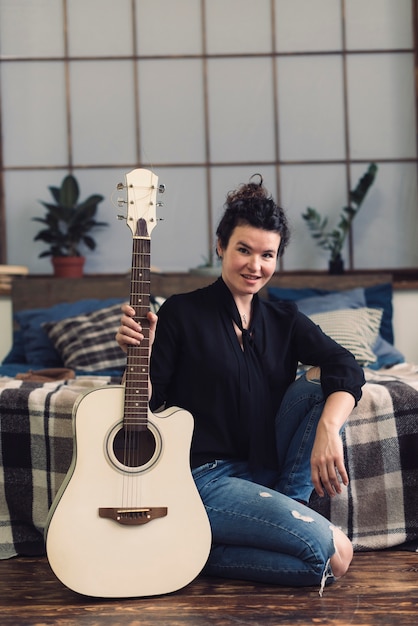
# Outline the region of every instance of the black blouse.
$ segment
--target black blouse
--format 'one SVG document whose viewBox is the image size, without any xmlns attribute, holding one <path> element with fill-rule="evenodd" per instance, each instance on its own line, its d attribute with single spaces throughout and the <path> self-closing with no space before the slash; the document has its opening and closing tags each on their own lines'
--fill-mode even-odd
<svg viewBox="0 0 418 626">
<path fill-rule="evenodd" d="M 192 413 L 195 423 L 191 454 L 192 468 L 215 459 L 234 459 L 249 460 L 252 464 L 275 468 L 275 442 L 274 419 L 286 390 L 294 380 L 299 362 L 321 366 L 321 384 L 326 397 L 336 391 L 343 390 L 352 394 L 357 402 L 360 398 L 364 377 L 362 368 L 357 364 L 352 354 L 328 337 L 291 302 L 268 302 L 254 295 L 250 329 L 243 332 L 243 350 L 234 329 L 233 320 L 240 326 L 240 317 L 231 293 L 221 278 L 210 286 L 193 292 L 170 297 L 160 309 L 150 368 L 153 392 L 150 405 L 153 412 L 162 405 L 182 407 Z"/>
</svg>

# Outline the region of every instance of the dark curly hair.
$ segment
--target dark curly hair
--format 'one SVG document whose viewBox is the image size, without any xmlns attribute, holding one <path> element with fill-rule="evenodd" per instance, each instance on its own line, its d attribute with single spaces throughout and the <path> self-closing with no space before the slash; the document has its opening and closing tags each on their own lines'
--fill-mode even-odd
<svg viewBox="0 0 418 626">
<path fill-rule="evenodd" d="M 276 204 L 263 185 L 263 177 L 259 174 L 254 174 L 250 179 L 249 183 L 244 184 L 227 194 L 226 201 L 224 205 L 225 210 L 217 228 L 216 235 L 222 248 L 226 248 L 236 226 L 243 225 L 249 225 L 264 230 L 277 232 L 281 238 L 278 251 L 278 257 L 282 256 L 290 238 L 290 230 L 284 210 Z M 252 182 L 258 176 L 260 182 Z"/>
</svg>

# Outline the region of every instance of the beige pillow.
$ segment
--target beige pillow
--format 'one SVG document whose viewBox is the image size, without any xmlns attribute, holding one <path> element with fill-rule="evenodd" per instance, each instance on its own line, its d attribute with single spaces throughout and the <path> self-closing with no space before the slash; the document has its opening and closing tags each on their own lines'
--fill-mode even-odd
<svg viewBox="0 0 418 626">
<path fill-rule="evenodd" d="M 373 351 L 373 347 L 378 337 L 383 310 L 365 307 L 356 309 L 344 309 L 314 314 L 309 316 L 311 320 L 321 328 L 323 332 L 347 349 L 354 355 L 359 364 L 365 366 L 373 363 L 378 359 Z"/>
</svg>

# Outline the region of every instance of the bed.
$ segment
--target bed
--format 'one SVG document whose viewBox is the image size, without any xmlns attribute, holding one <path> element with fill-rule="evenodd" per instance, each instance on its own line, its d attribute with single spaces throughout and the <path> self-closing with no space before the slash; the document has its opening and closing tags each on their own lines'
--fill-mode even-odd
<svg viewBox="0 0 418 626">
<path fill-rule="evenodd" d="M 15 323 L 13 346 L 0 368 L 0 558 L 44 554 L 43 532 L 48 510 L 70 464 L 72 455 L 72 408 L 81 394 L 101 386 L 120 383 L 126 358 L 113 339 L 119 322 L 121 302 L 128 299 L 129 276 L 99 275 L 73 279 L 31 276 L 15 279 L 12 286 L 12 300 Z M 332 499 L 312 497 L 310 505 L 343 529 L 352 539 L 356 551 L 404 546 L 415 550 L 418 537 L 418 365 L 407 363 L 393 344 L 392 311 L 392 283 L 390 275 L 366 273 L 338 276 L 312 274 L 276 274 L 262 296 L 272 299 L 291 299 L 329 334 L 352 350 L 364 368 L 367 380 L 361 400 L 349 419 L 342 440 L 351 483 L 341 496 Z M 154 274 L 151 279 L 154 310 L 171 294 L 204 286 L 214 280 L 213 276 L 193 274 Z"/>
</svg>

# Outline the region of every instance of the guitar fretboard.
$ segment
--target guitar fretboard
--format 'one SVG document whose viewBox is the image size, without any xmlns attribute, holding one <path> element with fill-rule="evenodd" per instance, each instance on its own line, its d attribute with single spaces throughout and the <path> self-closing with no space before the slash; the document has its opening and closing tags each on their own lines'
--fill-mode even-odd
<svg viewBox="0 0 418 626">
<path fill-rule="evenodd" d="M 133 238 L 132 268 L 131 273 L 131 288 L 130 303 L 136 312 L 135 320 L 141 323 L 144 339 L 139 346 L 132 346 L 128 347 L 125 392 L 124 423 L 126 430 L 145 430 L 148 422 L 148 399 L 149 355 L 149 323 L 147 314 L 150 309 L 150 237 L 141 237 Z"/>
</svg>

